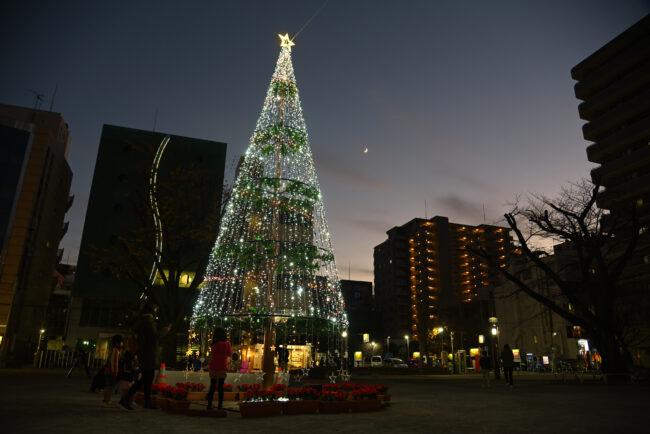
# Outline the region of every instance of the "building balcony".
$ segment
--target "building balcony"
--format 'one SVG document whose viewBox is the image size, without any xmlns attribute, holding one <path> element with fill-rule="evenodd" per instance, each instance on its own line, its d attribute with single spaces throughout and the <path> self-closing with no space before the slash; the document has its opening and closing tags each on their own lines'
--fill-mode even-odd
<svg viewBox="0 0 650 434">
<path fill-rule="evenodd" d="M 642 117 L 644 113 L 650 112 L 650 90 L 641 93 L 633 98 L 626 100 L 597 118 L 586 124 L 582 127 L 584 139 L 596 142 L 606 137 L 617 130 L 627 123 L 633 124 L 635 119 Z"/>
<path fill-rule="evenodd" d="M 596 93 L 601 89 L 643 61 L 650 53 L 650 37 L 646 36 L 631 46 L 623 50 L 617 55 L 596 68 L 584 74 L 580 74 L 581 78 L 577 78 L 572 70 L 573 78 L 580 81 L 574 85 L 575 96 L 581 100 L 586 100 Z"/>
<path fill-rule="evenodd" d="M 615 208 L 617 203 L 635 200 L 650 192 L 650 174 L 622 183 L 607 189 L 597 197 L 597 205 L 599 208 L 610 209 Z"/>
<path fill-rule="evenodd" d="M 581 118 L 585 120 L 591 120 L 605 112 L 619 101 L 650 85 L 650 64 L 646 64 L 609 86 L 579 105 L 578 110 Z"/>
<path fill-rule="evenodd" d="M 650 162 L 650 146 L 644 146 L 644 147 L 637 149 L 631 153 L 623 156 L 615 160 L 608 161 L 603 165 L 592 170 L 591 175 L 592 181 L 600 180 L 602 186 L 607 186 L 609 180 L 633 171 L 642 167 Z"/>
<path fill-rule="evenodd" d="M 621 152 L 629 146 L 637 142 L 646 142 L 650 136 L 650 115 L 618 131 L 604 139 L 587 147 L 587 152 L 588 160 L 595 163 L 601 163 L 611 155 Z"/>
</svg>

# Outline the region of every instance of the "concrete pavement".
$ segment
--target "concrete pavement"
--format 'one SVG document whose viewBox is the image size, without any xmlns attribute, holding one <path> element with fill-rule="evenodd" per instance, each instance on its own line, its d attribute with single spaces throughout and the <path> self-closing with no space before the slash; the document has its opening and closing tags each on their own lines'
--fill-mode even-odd
<svg viewBox="0 0 650 434">
<path fill-rule="evenodd" d="M 336 415 L 301 415 L 259 419 L 243 419 L 236 413 L 229 413 L 227 418 L 203 418 L 175 415 L 140 409 L 133 412 L 100 406 L 101 393 L 88 393 L 89 382 L 79 371 L 69 380 L 62 371 L 24 369 L 20 370 L 0 370 L 0 420 L 2 433 L 157 433 L 263 432 L 268 433 L 306 432 L 381 433 L 387 432 L 448 433 L 462 432 L 481 433 L 612 433 L 616 432 L 637 433 L 650 432 L 650 384 L 604 384 L 592 381 L 562 383 L 550 374 L 515 373 L 515 386 L 512 390 L 499 381 L 489 389 L 481 388 L 480 376 L 388 375 L 353 377 L 352 381 L 387 384 L 393 396 L 391 407 L 379 412 Z"/>
</svg>

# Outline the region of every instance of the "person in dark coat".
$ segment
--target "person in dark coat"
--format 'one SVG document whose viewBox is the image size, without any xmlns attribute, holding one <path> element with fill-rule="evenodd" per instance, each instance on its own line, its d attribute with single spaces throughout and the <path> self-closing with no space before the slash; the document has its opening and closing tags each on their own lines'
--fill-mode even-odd
<svg viewBox="0 0 650 434">
<path fill-rule="evenodd" d="M 133 327 L 133 333 L 136 339 L 137 345 L 136 353 L 141 374 L 141 376 L 133 385 L 130 389 L 127 395 L 120 403 L 123 407 L 130 409 L 130 402 L 132 397 L 138 389 L 142 386 L 144 391 L 145 405 L 145 409 L 158 409 L 151 401 L 151 387 L 153 382 L 155 370 L 157 366 L 158 334 L 156 323 L 154 316 L 158 307 L 150 302 L 146 302 L 143 306 L 140 314 Z"/>
<path fill-rule="evenodd" d="M 505 344 L 503 350 L 501 354 L 502 364 L 504 372 L 504 376 L 507 384 L 512 388 L 513 386 L 513 375 L 514 361 L 514 357 L 513 353 L 508 344 Z"/>
<path fill-rule="evenodd" d="M 479 365 L 481 370 L 483 383 L 483 387 L 490 388 L 490 379 L 489 377 L 491 364 L 486 351 L 483 351 L 479 360 Z"/>
</svg>

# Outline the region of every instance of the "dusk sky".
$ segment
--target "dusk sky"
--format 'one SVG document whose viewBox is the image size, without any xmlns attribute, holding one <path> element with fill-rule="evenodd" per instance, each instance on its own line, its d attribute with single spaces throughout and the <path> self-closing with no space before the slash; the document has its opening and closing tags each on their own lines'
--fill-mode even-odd
<svg viewBox="0 0 650 434">
<path fill-rule="evenodd" d="M 355 1 L 331 0 L 294 41 L 293 62 L 340 276 L 358 280 L 372 280 L 372 248 L 386 239 L 386 231 L 413 218 L 427 216 L 442 215 L 457 223 L 482 224 L 484 204 L 487 223 L 502 223 L 501 216 L 515 196 L 534 192 L 553 195 L 565 184 L 587 176 L 593 165 L 588 162 L 570 71 L 573 66 L 650 12 L 649 0 L 580 1 Z M 41 109 L 49 109 L 53 91 L 58 84 L 53 110 L 62 113 L 73 135 L 69 160 L 74 176 L 71 190 L 76 202 L 67 215 L 71 227 L 63 241 L 64 261 L 76 262 L 101 131 L 103 123 L 152 130 L 157 109 L 157 131 L 228 143 L 227 167 L 245 151 L 263 102 L 279 50 L 278 33 L 295 34 L 324 1 L 110 1 L 68 1 L 56 2 L 5 0 L 0 7 L 0 103 L 33 107 L 34 90 L 46 96 Z"/>
</svg>

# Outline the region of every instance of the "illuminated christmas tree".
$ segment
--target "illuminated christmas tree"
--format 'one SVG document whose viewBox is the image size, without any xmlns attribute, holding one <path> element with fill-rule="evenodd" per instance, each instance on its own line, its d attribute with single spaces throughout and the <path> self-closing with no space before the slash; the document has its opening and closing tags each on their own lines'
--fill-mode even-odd
<svg viewBox="0 0 650 434">
<path fill-rule="evenodd" d="M 302 111 L 291 59 L 292 40 L 286 35 L 281 37 L 281 50 L 262 110 L 234 186 L 210 260 L 200 294 L 194 309 L 192 323 L 195 329 L 208 329 L 225 321 L 262 321 L 265 325 L 265 366 L 268 346 L 272 345 L 269 329 L 279 322 L 289 319 L 306 318 L 321 320 L 341 328 L 346 326 L 347 320 L 323 205 Z"/>
</svg>

